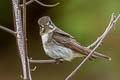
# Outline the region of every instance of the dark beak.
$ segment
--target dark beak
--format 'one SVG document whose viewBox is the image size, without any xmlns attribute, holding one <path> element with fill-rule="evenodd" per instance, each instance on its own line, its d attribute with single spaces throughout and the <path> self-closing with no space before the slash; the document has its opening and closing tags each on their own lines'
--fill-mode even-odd
<svg viewBox="0 0 120 80">
<path fill-rule="evenodd" d="M 44 31 L 44 27 L 40 25 L 39 24 L 40 29 L 40 33 L 41 35 Z"/>
<path fill-rule="evenodd" d="M 40 28 L 48 28 L 48 25 L 44 25 L 44 26 L 39 25 Z"/>
<path fill-rule="evenodd" d="M 47 27 L 48 29 L 48 26 L 46 25 L 43 26 L 39 25 L 40 29 L 40 34 L 44 33 Z"/>
</svg>

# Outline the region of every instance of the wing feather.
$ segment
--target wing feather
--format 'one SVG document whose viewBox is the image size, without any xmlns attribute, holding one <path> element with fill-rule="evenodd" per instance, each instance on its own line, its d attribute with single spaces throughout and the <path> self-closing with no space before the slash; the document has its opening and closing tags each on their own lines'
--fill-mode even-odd
<svg viewBox="0 0 120 80">
<path fill-rule="evenodd" d="M 57 42 L 58 44 L 64 46 L 73 50 L 84 55 L 88 55 L 88 52 L 85 50 L 86 48 L 80 45 L 81 44 L 77 42 L 74 38 L 75 37 L 73 37 L 69 34 L 59 29 L 57 29 L 53 31 L 53 36 L 52 37 L 53 41 Z"/>
<path fill-rule="evenodd" d="M 73 37 L 69 34 L 61 30 L 57 29 L 53 31 L 53 33 L 52 37 L 53 41 L 54 41 L 59 45 L 61 45 L 71 49 L 76 52 L 82 54 L 86 56 L 91 52 L 91 50 L 85 47 L 80 45 L 80 43 L 75 40 L 74 37 Z M 112 59 L 110 57 L 97 52 L 93 52 L 95 53 L 90 57 L 95 58 L 96 56 L 110 60 Z"/>
</svg>

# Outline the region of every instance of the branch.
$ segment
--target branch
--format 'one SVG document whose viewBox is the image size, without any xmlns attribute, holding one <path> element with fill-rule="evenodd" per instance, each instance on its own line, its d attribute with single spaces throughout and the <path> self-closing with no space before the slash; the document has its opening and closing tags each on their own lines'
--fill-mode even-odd
<svg viewBox="0 0 120 80">
<path fill-rule="evenodd" d="M 60 3 L 53 4 L 51 5 L 45 4 L 37 0 L 33 0 L 42 6 L 47 7 L 54 7 L 60 4 Z"/>
<path fill-rule="evenodd" d="M 119 18 L 120 20 L 120 15 L 119 13 L 118 17 L 115 18 L 114 14 L 112 14 L 111 20 L 106 30 L 103 34 L 100 40 L 96 46 L 95 47 L 90 53 L 79 65 L 66 79 L 64 80 L 69 80 L 79 69 L 80 71 L 80 69 L 85 62 L 87 61 L 97 48 L 101 45 L 102 41 L 103 41 L 110 31 L 115 25 L 117 22 Z"/>
<path fill-rule="evenodd" d="M 31 60 L 30 58 L 30 63 L 57 63 L 57 60 Z M 60 59 L 60 61 L 65 61 L 62 59 Z"/>
<path fill-rule="evenodd" d="M 16 32 L 12 30 L 0 25 L 0 29 L 1 29 L 15 36 L 16 36 Z"/>
<path fill-rule="evenodd" d="M 23 79 L 26 80 L 31 80 L 31 74 L 29 70 L 30 70 L 29 67 L 30 69 L 28 57 L 26 52 L 25 43 L 24 39 L 25 39 L 23 32 L 22 20 L 21 17 L 22 17 L 21 14 L 21 10 L 19 6 L 19 4 L 20 0 L 12 0 L 13 7 L 14 19 L 14 26 L 16 30 L 15 31 L 17 32 L 16 41 L 17 39 L 17 44 L 18 48 L 21 61 L 22 65 L 23 75 Z"/>
<path fill-rule="evenodd" d="M 25 6 L 29 5 L 34 2 L 34 0 L 30 0 L 24 4 L 27 5 Z M 23 7 L 23 4 L 21 4 L 20 7 Z"/>
<path fill-rule="evenodd" d="M 57 3 L 52 5 L 45 4 L 37 0 L 29 0 L 29 1 L 25 3 L 25 5 L 29 5 L 34 2 L 35 2 L 41 5 L 41 6 L 48 7 L 54 7 L 60 4 L 61 3 Z M 23 4 L 19 5 L 22 7 L 23 7 Z"/>
<path fill-rule="evenodd" d="M 26 0 L 23 0 L 23 8 L 22 6 L 23 14 L 23 30 L 24 42 L 24 46 L 25 54 L 25 58 L 26 62 L 25 60 L 27 66 L 25 67 L 27 68 L 28 80 L 32 80 L 31 76 L 31 72 L 29 60 L 28 56 L 27 45 L 27 39 L 26 26 Z"/>
<path fill-rule="evenodd" d="M 88 48 L 90 48 L 94 46 L 100 41 L 103 36 L 105 36 L 105 35 L 111 27 L 107 27 L 104 33 L 99 37 L 98 37 L 96 41 L 87 47 Z M 113 17 L 113 13 L 110 21 L 110 22 L 108 26 L 110 26 L 111 25 L 113 20 L 115 17 L 114 15 Z"/>
</svg>

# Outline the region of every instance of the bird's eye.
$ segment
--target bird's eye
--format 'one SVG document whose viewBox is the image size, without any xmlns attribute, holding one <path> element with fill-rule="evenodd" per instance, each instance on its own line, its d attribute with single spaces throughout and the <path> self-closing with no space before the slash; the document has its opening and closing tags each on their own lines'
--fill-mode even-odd
<svg viewBox="0 0 120 80">
<path fill-rule="evenodd" d="M 49 21 L 49 26 L 52 30 L 54 28 L 51 21 Z"/>
<path fill-rule="evenodd" d="M 40 28 L 43 28 L 41 27 L 43 26 L 39 25 Z"/>
<path fill-rule="evenodd" d="M 53 22 L 49 21 L 49 25 L 53 24 L 51 23 Z"/>
<path fill-rule="evenodd" d="M 39 25 L 40 28 L 47 28 L 47 26 Z"/>
</svg>

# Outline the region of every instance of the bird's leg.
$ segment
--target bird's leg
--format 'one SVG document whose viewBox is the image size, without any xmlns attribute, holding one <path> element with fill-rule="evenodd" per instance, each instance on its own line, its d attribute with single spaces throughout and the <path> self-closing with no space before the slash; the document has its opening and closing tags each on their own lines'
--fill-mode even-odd
<svg viewBox="0 0 120 80">
<path fill-rule="evenodd" d="M 63 61 L 63 58 L 56 58 L 58 59 L 54 59 L 56 60 L 55 64 L 63 63 L 64 59 Z"/>
</svg>

